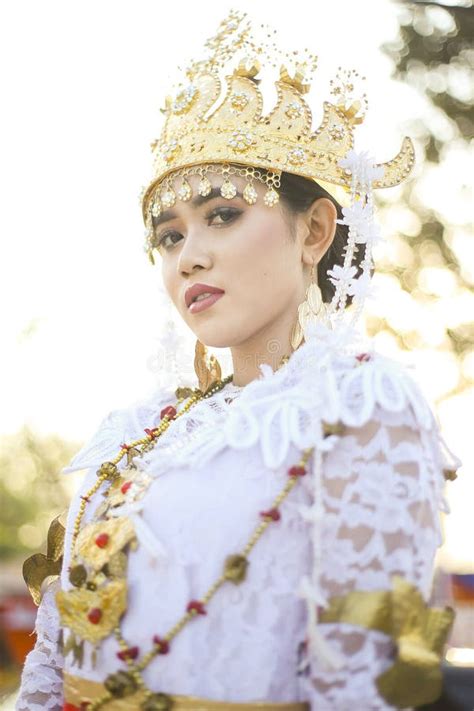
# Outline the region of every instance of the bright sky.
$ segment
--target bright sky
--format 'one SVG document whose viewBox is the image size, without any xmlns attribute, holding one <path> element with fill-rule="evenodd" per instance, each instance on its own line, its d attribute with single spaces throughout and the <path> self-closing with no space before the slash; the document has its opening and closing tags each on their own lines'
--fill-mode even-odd
<svg viewBox="0 0 474 711">
<path fill-rule="evenodd" d="M 0 59 L 3 70 L 1 89 L 2 115 L 0 183 L 2 198 L 0 221 L 3 256 L 0 286 L 3 306 L 0 433 L 15 432 L 25 422 L 40 433 L 56 432 L 65 437 L 81 440 L 91 435 L 104 415 L 113 408 L 126 405 L 155 389 L 161 382 L 156 356 L 167 310 L 163 299 L 159 267 L 152 268 L 142 250 L 143 234 L 138 195 L 151 173 L 150 142 L 160 134 L 163 98 L 179 78 L 174 69 L 200 54 L 203 43 L 233 6 L 248 11 L 256 23 L 268 23 L 278 31 L 278 41 L 288 49 L 306 47 L 321 57 L 311 97 L 316 128 L 322 99 L 329 98 L 327 83 L 339 66 L 358 69 L 366 77 L 370 113 L 357 135 L 357 148 L 369 148 L 379 162 L 391 159 L 399 150 L 405 124 L 423 110 L 423 102 L 413 90 L 390 80 L 391 63 L 378 48 L 397 34 L 396 7 L 387 0 L 293 1 L 288 3 L 212 0 L 197 2 L 164 3 L 157 0 L 69 0 L 9 0 L 0 9 Z M 453 447 L 463 444 L 463 430 L 447 425 L 447 437 L 453 429 Z M 184 331 L 189 347 L 189 364 L 192 369 L 194 336 Z M 222 364 L 229 362 L 218 352 Z"/>
</svg>

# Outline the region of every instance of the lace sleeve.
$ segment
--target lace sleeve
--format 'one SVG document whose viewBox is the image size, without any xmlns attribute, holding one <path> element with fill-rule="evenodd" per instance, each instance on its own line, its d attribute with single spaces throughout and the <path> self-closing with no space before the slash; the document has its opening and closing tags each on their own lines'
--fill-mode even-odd
<svg viewBox="0 0 474 711">
<path fill-rule="evenodd" d="M 62 654 L 58 650 L 57 641 L 59 633 L 59 619 L 55 602 L 55 594 L 60 585 L 58 577 L 47 586 L 38 608 L 35 627 L 37 637 L 35 646 L 26 657 L 22 672 L 20 688 L 14 711 L 61 711 L 63 707 L 63 680 L 62 676 L 63 662 Z"/>
<path fill-rule="evenodd" d="M 395 696 L 383 693 L 380 681 L 384 672 L 394 667 L 400 653 L 399 636 L 390 619 L 399 617 L 404 604 L 408 620 L 417 611 L 421 628 L 431 590 L 434 556 L 442 538 L 438 508 L 446 509 L 443 495 L 444 479 L 435 423 L 431 430 L 420 428 L 413 413 L 408 407 L 398 412 L 389 412 L 377 406 L 368 421 L 361 426 L 346 427 L 331 451 L 321 456 L 321 502 L 307 511 L 307 517 L 321 521 L 321 527 L 315 525 L 315 559 L 313 581 L 307 580 L 308 604 L 313 608 L 313 634 L 309 625 L 301 674 L 302 683 L 313 711 L 383 710 L 397 708 L 412 708 L 440 694 L 429 682 L 424 686 L 423 676 L 397 665 L 395 677 L 401 691 L 398 703 L 392 703 Z M 434 670 L 431 680 L 439 675 L 439 656 L 425 648 Z M 392 596 L 396 579 L 398 575 L 405 601 L 400 603 Z M 409 631 L 423 648 L 422 630 L 413 630 L 413 624 Z M 393 685 L 392 669 L 388 682 Z"/>
</svg>

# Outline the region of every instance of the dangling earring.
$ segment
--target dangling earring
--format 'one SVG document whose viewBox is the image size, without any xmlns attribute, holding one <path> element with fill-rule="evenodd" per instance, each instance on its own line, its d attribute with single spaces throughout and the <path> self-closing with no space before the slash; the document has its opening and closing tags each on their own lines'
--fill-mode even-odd
<svg viewBox="0 0 474 711">
<path fill-rule="evenodd" d="M 199 388 L 203 394 L 219 380 L 221 380 L 221 367 L 219 362 L 213 354 L 207 359 L 207 347 L 197 338 L 195 348 L 194 368 L 199 382 Z"/>
<path fill-rule="evenodd" d="M 322 299 L 321 291 L 318 285 L 317 280 L 313 281 L 315 270 L 316 262 L 313 262 L 311 270 L 311 277 L 310 284 L 306 292 L 305 300 L 298 306 L 298 315 L 291 337 L 291 345 L 294 351 L 299 347 L 304 337 L 304 332 L 309 321 L 316 322 L 319 316 L 326 309 Z"/>
</svg>

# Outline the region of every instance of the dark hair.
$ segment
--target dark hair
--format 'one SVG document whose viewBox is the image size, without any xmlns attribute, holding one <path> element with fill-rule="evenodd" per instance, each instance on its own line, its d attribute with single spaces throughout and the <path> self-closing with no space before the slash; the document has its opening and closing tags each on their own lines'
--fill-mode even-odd
<svg viewBox="0 0 474 711">
<path fill-rule="evenodd" d="M 321 198 L 327 198 L 335 205 L 337 213 L 337 219 L 343 218 L 341 205 L 326 190 L 313 180 L 283 171 L 281 177 L 281 182 L 278 192 L 284 207 L 291 217 L 307 210 L 314 201 Z M 348 226 L 337 224 L 334 238 L 330 246 L 320 261 L 317 266 L 318 282 L 322 295 L 323 301 L 327 303 L 331 301 L 336 289 L 327 276 L 327 270 L 336 265 L 343 265 L 344 259 L 344 249 L 348 239 Z M 362 269 L 360 263 L 363 258 L 363 250 L 356 245 L 352 265 L 357 267 L 356 277 L 360 276 Z M 352 303 L 352 296 L 347 296 L 346 307 Z"/>
</svg>

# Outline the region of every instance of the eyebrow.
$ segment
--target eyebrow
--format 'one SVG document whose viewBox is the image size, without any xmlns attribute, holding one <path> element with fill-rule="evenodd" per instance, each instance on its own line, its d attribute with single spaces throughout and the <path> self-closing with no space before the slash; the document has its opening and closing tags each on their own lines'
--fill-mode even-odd
<svg viewBox="0 0 474 711">
<path fill-rule="evenodd" d="M 222 197 L 219 187 L 213 187 L 208 195 L 204 196 L 198 195 L 193 198 L 190 204 L 195 208 L 196 208 L 216 197 Z M 158 217 L 152 219 L 154 228 L 165 222 L 169 221 L 177 217 L 176 213 L 170 210 L 167 210 Z M 243 197 L 241 193 L 237 191 L 235 197 Z"/>
</svg>

